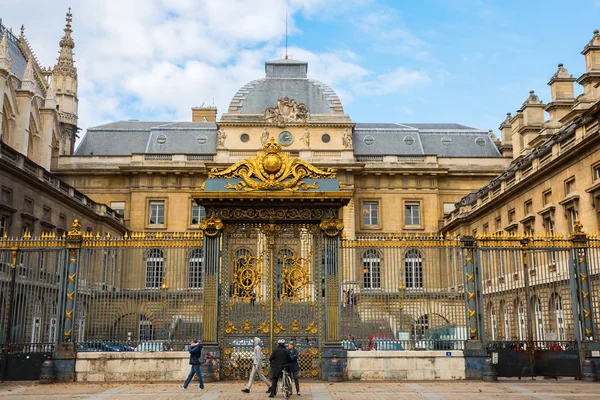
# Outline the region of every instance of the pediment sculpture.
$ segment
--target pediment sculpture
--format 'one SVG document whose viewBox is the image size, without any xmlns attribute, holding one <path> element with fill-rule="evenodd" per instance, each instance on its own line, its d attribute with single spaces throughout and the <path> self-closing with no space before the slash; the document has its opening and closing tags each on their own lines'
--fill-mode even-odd
<svg viewBox="0 0 600 400">
<path fill-rule="evenodd" d="M 282 127 L 289 123 L 306 122 L 309 115 L 309 108 L 303 103 L 299 103 L 296 101 L 287 97 L 279 99 L 276 106 L 267 108 L 264 112 L 264 116 L 267 121 Z"/>
<path fill-rule="evenodd" d="M 257 156 L 237 163 L 220 172 L 216 169 L 212 169 L 209 174 L 209 178 L 239 178 L 239 182 L 233 184 L 228 181 L 225 188 L 240 191 L 269 190 L 277 190 L 292 191 L 318 189 L 318 182 L 309 183 L 304 181 L 305 178 L 326 179 L 333 179 L 337 176 L 332 168 L 322 170 L 296 157 L 290 157 L 285 153 L 281 151 L 281 146 L 272 139 L 264 145 L 263 152 Z"/>
</svg>

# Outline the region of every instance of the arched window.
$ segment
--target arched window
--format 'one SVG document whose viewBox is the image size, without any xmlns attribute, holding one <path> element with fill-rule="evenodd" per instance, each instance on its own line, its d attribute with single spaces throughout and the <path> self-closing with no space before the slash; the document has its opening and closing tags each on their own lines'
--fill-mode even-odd
<svg viewBox="0 0 600 400">
<path fill-rule="evenodd" d="M 517 323 L 518 331 L 518 340 L 524 340 L 526 336 L 526 317 L 524 307 L 522 301 L 515 300 L 515 306 Z"/>
<path fill-rule="evenodd" d="M 14 145 L 10 143 L 9 120 L 9 111 L 8 107 L 4 106 L 2 110 L 1 132 L 1 136 L 0 139 L 5 143 L 9 145 Z M 8 100 L 6 96 L 5 95 L 4 102 L 6 104 L 8 104 Z"/>
<path fill-rule="evenodd" d="M 423 288 L 423 276 L 422 257 L 421 252 L 415 249 L 411 249 L 406 252 L 404 262 L 405 260 L 405 282 L 406 288 L 410 289 L 419 288 Z"/>
<path fill-rule="evenodd" d="M 33 116 L 33 115 L 30 116 L 29 135 L 28 140 L 27 157 L 31 159 L 37 159 L 36 149 L 37 137 L 38 133 L 37 132 L 37 128 L 34 121 Z"/>
<path fill-rule="evenodd" d="M 414 338 L 418 340 L 423 339 L 426 335 L 429 328 L 429 319 L 428 315 L 423 315 L 416 320 L 413 326 L 412 333 Z"/>
<path fill-rule="evenodd" d="M 488 319 L 487 328 L 489 331 L 489 336 L 492 340 L 496 340 L 497 326 L 497 319 L 496 310 L 493 303 L 489 302 L 487 307 L 487 311 Z"/>
<path fill-rule="evenodd" d="M 381 288 L 381 264 L 380 255 L 378 251 L 374 249 L 368 249 L 363 255 L 363 289 L 377 289 Z"/>
<path fill-rule="evenodd" d="M 544 322 L 542 306 L 540 299 L 536 295 L 532 299 L 532 305 L 534 308 L 534 320 L 536 332 L 536 340 L 541 341 L 545 340 Z"/>
<path fill-rule="evenodd" d="M 164 275 L 164 254 L 162 250 L 155 248 L 149 250 L 146 260 L 146 283 L 145 287 L 151 289 L 156 289 L 160 288 Z"/>
<path fill-rule="evenodd" d="M 189 266 L 188 285 L 189 288 L 202 288 L 203 266 L 203 249 L 199 248 L 196 248 L 191 250 L 189 254 L 188 265 Z"/>
<path fill-rule="evenodd" d="M 564 316 L 564 310 L 563 305 L 562 298 L 559 294 L 555 292 L 551 297 L 550 302 L 550 308 L 554 313 L 554 328 L 556 332 L 557 336 L 557 340 L 563 341 L 566 340 L 566 334 Z"/>
<path fill-rule="evenodd" d="M 503 333 L 503 337 L 502 340 L 509 340 L 511 335 L 510 331 L 510 327 L 509 308 L 508 303 L 503 300 L 500 304 L 500 311 L 502 314 Z"/>
</svg>

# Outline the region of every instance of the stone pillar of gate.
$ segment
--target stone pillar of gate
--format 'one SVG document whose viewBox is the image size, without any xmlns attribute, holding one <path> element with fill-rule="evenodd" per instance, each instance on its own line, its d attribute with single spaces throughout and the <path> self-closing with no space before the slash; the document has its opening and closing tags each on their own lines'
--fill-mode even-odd
<svg viewBox="0 0 600 400">
<path fill-rule="evenodd" d="M 323 232 L 324 242 L 324 262 L 323 269 L 325 296 L 325 328 L 322 365 L 321 366 L 321 379 L 328 379 L 331 361 L 337 358 L 344 368 L 346 362 L 346 356 L 340 341 L 340 301 L 341 273 L 340 275 L 341 261 L 340 242 L 341 234 L 344 228 L 343 220 L 335 218 L 326 218 L 320 224 L 320 228 Z"/>
<path fill-rule="evenodd" d="M 204 264 L 203 295 L 203 313 L 202 317 L 203 325 L 202 339 L 204 343 L 204 348 L 207 353 L 209 362 L 218 362 L 219 358 L 218 333 L 218 308 L 219 288 L 218 284 L 219 278 L 219 265 L 221 252 L 220 247 L 223 224 L 221 220 L 213 215 L 208 218 L 201 220 L 199 226 L 203 233 L 204 241 Z M 218 372 L 218 367 L 213 369 Z"/>
<path fill-rule="evenodd" d="M 61 273 L 63 277 L 61 290 L 62 296 L 60 318 L 58 324 L 58 344 L 53 354 L 53 358 L 55 361 L 55 367 L 56 381 L 62 381 L 67 382 L 75 380 L 75 371 L 76 351 L 73 336 L 74 321 L 77 297 L 77 284 L 81 249 L 83 238 L 79 221 L 75 219 L 67 236 L 66 242 L 67 254 L 67 260 Z"/>
<path fill-rule="evenodd" d="M 593 309 L 594 303 L 593 295 L 594 291 L 591 286 L 589 273 L 588 252 L 589 243 L 587 235 L 583 230 L 583 227 L 580 221 L 575 221 L 575 230 L 570 235 L 573 247 L 573 270 L 571 275 L 577 295 L 579 307 L 573 306 L 573 313 L 579 311 L 578 319 L 581 323 L 581 352 L 584 358 L 588 358 L 592 360 L 596 366 L 596 370 L 600 370 L 600 343 L 597 339 L 596 324 L 594 320 L 595 314 Z"/>
<path fill-rule="evenodd" d="M 483 343 L 483 315 L 481 283 L 481 276 L 477 260 L 476 239 L 470 236 L 465 236 L 460 239 L 462 258 L 464 270 L 465 309 L 468 334 L 469 339 L 466 341 L 464 353 L 465 357 L 466 371 L 465 371 L 467 379 L 481 379 L 483 371 L 485 358 L 487 355 Z"/>
</svg>

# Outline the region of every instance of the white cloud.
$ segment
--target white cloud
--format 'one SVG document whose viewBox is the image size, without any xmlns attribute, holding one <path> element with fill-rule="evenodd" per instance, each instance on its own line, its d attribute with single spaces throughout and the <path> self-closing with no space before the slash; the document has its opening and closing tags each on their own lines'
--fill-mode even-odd
<svg viewBox="0 0 600 400">
<path fill-rule="evenodd" d="M 218 0 L 72 0 L 76 66 L 79 74 L 80 126 L 85 128 L 113 120 L 134 118 L 155 119 L 190 119 L 190 107 L 214 101 L 220 112 L 225 112 L 234 93 L 247 82 L 264 76 L 264 61 L 279 57 L 283 52 L 280 46 L 285 34 L 285 12 L 289 12 L 289 32 L 301 32 L 294 24 L 294 17 L 301 13 L 308 17 L 322 18 L 362 7 L 372 8 L 374 0 Z M 314 52 L 294 46 L 290 51 L 294 58 L 309 61 L 309 75 L 333 87 L 344 102 L 350 102 L 357 95 L 382 95 L 400 91 L 413 85 L 427 83 L 431 80 L 425 72 L 401 68 L 379 75 L 361 64 L 367 64 L 352 51 Z M 64 24 L 64 14 L 69 4 L 66 0 L 47 2 L 39 0 L 13 0 L 14 4 L 2 10 L 5 24 L 16 28 L 23 22 L 26 26 L 26 34 L 42 65 L 50 66 L 54 64 Z M 409 49 L 420 48 L 423 43 L 404 29 L 398 28 L 385 33 L 384 40 L 400 42 Z M 391 24 L 388 17 L 371 13 L 365 17 L 372 22 Z"/>
</svg>

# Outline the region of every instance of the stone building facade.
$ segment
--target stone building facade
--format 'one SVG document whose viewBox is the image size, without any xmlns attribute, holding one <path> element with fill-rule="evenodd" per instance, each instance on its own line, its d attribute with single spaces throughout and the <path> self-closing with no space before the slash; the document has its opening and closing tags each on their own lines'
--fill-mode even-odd
<svg viewBox="0 0 600 400">
<path fill-rule="evenodd" d="M 577 79 L 573 78 L 561 63 L 548 83 L 551 88 L 551 102 L 544 105 L 532 91 L 515 116 L 508 114 L 506 119 L 500 126 L 502 141 L 499 147 L 505 155 L 511 155 L 513 159 L 508 168 L 477 191 L 462 199 L 455 210 L 446 217 L 442 232 L 466 235 L 517 234 L 553 235 L 558 234 L 566 235 L 575 230 L 575 222 L 580 219 L 585 231 L 598 232 L 600 224 L 600 129 L 598 121 L 600 114 L 600 34 L 595 30 L 593 37 L 581 53 L 585 56 L 586 72 Z M 583 94 L 574 97 L 574 81 L 583 85 Z M 544 120 L 544 111 L 548 112 L 549 119 Z"/>
<path fill-rule="evenodd" d="M 60 52 L 57 63 L 53 68 L 45 68 L 38 63 L 22 28 L 18 37 L 0 23 L 0 184 L 1 188 L 0 207 L 0 237 L 18 237 L 25 235 L 33 237 L 52 234 L 60 236 L 69 229 L 74 219 L 79 219 L 85 231 L 118 234 L 123 234 L 125 230 L 122 217 L 109 208 L 93 200 L 51 173 L 50 169 L 57 167 L 59 157 L 73 153 L 77 129 L 77 71 L 74 66 L 73 55 L 74 42 L 71 36 L 71 11 L 67 15 L 64 35 L 60 41 Z"/>
<path fill-rule="evenodd" d="M 308 78 L 308 63 L 287 59 L 266 62 L 265 77 L 248 83 L 234 95 L 228 110 L 218 121 L 216 108 L 193 108 L 191 122 L 120 121 L 89 129 L 74 155 L 61 157 L 55 173 L 96 200 L 123 211 L 129 228 L 134 231 L 184 231 L 197 229 L 203 212 L 192 200 L 190 192 L 201 187 L 211 169 L 221 169 L 255 155 L 272 139 L 281 145 L 286 153 L 322 168 L 335 168 L 344 189 L 353 191 L 353 198 L 343 211 L 345 234 L 350 238 L 363 234 L 382 234 L 402 232 L 435 232 L 454 203 L 504 170 L 511 160 L 503 157 L 487 132 L 454 123 L 442 124 L 355 123 L 345 111 L 335 92 L 324 84 Z"/>
</svg>

